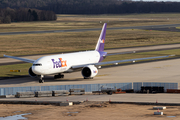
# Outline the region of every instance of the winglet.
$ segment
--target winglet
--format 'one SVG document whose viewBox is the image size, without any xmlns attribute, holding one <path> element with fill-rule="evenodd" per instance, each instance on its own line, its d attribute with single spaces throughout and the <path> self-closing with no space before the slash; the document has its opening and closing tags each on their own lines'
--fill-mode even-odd
<svg viewBox="0 0 180 120">
<path fill-rule="evenodd" d="M 107 23 L 104 23 L 102 30 L 97 43 L 95 50 L 98 51 L 104 51 L 105 38 L 106 34 L 106 29 Z"/>
</svg>

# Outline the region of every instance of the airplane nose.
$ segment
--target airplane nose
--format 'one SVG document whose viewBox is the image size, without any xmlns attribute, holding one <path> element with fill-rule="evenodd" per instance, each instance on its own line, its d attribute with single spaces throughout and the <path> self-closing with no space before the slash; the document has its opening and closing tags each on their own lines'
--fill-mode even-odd
<svg viewBox="0 0 180 120">
<path fill-rule="evenodd" d="M 42 71 L 40 67 L 38 66 L 32 66 L 32 70 L 35 74 L 40 75 L 42 74 Z"/>
</svg>

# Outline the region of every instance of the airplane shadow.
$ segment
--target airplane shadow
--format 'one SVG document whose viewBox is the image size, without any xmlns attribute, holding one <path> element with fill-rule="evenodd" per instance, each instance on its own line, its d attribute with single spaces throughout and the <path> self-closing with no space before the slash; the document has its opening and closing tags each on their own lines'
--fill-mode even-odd
<svg viewBox="0 0 180 120">
<path fill-rule="evenodd" d="M 84 81 L 86 79 L 80 78 L 72 78 L 74 79 L 70 78 L 72 79 L 62 78 L 57 79 L 51 78 L 44 78 L 44 82 L 66 82 L 79 81 Z M 92 79 L 91 78 L 91 80 L 92 80 Z"/>
<path fill-rule="evenodd" d="M 36 84 L 39 85 L 44 85 L 40 83 L 39 84 L 39 79 L 37 78 L 33 78 L 27 75 L 25 76 L 18 76 L 8 77 L 0 78 L 0 85 L 5 85 L 12 84 L 10 85 L 15 84 L 23 84 L 27 83 L 29 85 L 38 83 Z M 66 83 L 70 82 L 81 81 L 91 81 L 94 79 L 85 79 L 81 77 L 82 78 L 64 78 L 54 79 L 54 77 L 52 76 L 46 76 L 42 79 L 44 79 L 44 83 L 55 83 L 53 82 L 59 83 L 66 82 Z"/>
</svg>

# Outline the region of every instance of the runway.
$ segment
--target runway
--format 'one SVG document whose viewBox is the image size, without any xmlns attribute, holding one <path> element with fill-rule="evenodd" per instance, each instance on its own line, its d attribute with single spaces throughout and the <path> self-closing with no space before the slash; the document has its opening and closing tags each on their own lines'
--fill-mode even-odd
<svg viewBox="0 0 180 120">
<path fill-rule="evenodd" d="M 180 77 L 179 68 L 180 70 L 180 65 L 179 63 L 180 59 L 173 59 L 171 60 L 157 61 L 144 63 L 136 64 L 133 63 L 128 65 L 124 65 L 114 66 L 102 69 L 99 69 L 99 72 L 97 76 L 92 79 L 83 79 L 81 72 L 67 73 L 63 79 L 54 80 L 53 76 L 45 76 L 44 81 L 45 79 L 45 83 L 39 83 L 38 79 L 35 79 L 28 76 L 26 77 L 16 78 L 12 79 L 0 80 L 0 88 L 5 87 L 34 86 L 43 86 L 58 85 L 62 85 L 83 84 L 89 84 L 110 83 L 117 83 L 138 82 L 162 82 L 175 83 L 179 83 Z"/>
<path fill-rule="evenodd" d="M 33 31 L 17 32 L 1 32 L 0 35 L 14 35 L 29 34 L 34 34 L 49 33 L 55 33 L 70 32 L 77 32 L 92 31 L 98 31 L 102 29 L 103 28 L 91 28 L 87 29 L 78 29 L 62 30 L 54 30 L 38 31 Z M 140 26 L 124 27 L 119 27 L 107 28 L 107 30 L 115 30 L 130 29 L 152 29 L 156 28 L 156 30 L 158 29 L 172 27 L 176 27 L 180 26 L 180 24 L 168 24 L 164 25 L 154 25 L 144 26 Z M 179 32 L 178 30 L 177 32 Z"/>
</svg>

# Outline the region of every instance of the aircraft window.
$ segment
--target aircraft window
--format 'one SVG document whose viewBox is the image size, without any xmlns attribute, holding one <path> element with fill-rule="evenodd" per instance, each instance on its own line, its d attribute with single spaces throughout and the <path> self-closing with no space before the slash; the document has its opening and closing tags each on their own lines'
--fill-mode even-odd
<svg viewBox="0 0 180 120">
<path fill-rule="evenodd" d="M 33 66 L 42 66 L 42 64 L 33 64 Z"/>
</svg>

